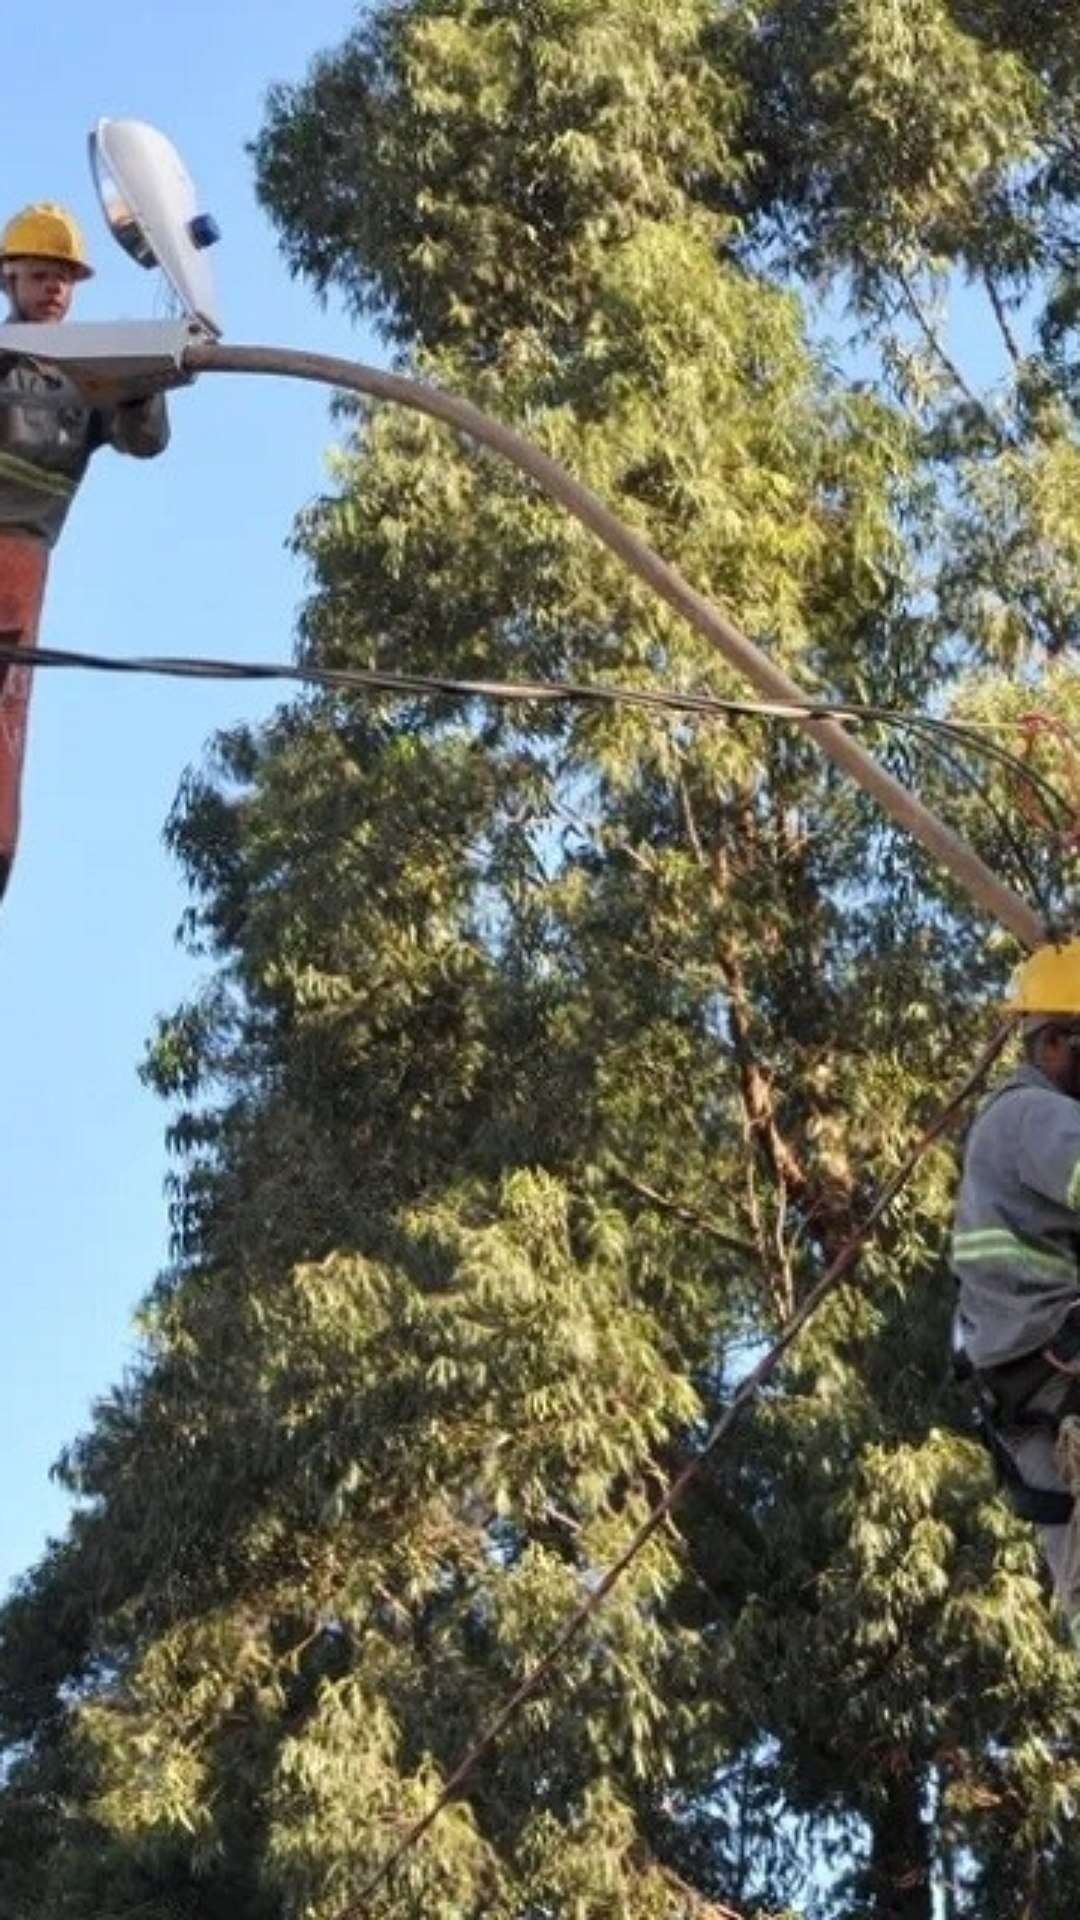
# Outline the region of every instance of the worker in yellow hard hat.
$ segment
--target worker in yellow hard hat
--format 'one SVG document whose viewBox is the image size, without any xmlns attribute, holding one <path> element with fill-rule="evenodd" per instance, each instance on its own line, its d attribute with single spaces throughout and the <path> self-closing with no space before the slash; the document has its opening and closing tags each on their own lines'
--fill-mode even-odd
<svg viewBox="0 0 1080 1920">
<path fill-rule="evenodd" d="M 1021 1514 L 1039 1525 L 1059 1602 L 1080 1651 L 1080 1163 L 1080 939 L 1039 949 L 1019 968 L 1006 1009 L 1020 1019 L 1022 1063 L 985 1101 L 968 1136 L 951 1246 L 951 1263 L 959 1285 L 957 1324 L 958 1342 L 976 1383 L 982 1426 L 1004 1484 Z"/>
<path fill-rule="evenodd" d="M 76 282 L 92 277 L 93 270 L 87 258 L 81 232 L 72 215 L 54 203 L 42 203 L 25 209 L 9 221 L 0 240 L 0 260 L 10 301 L 20 320 L 31 322 L 55 322 L 66 318 Z"/>
<path fill-rule="evenodd" d="M 106 407 L 94 406 L 68 376 L 42 358 L 5 353 L 0 330 L 0 639 L 6 647 L 35 645 L 50 551 L 56 542 L 93 453 L 104 444 L 141 459 L 158 455 L 168 443 L 169 427 L 164 398 L 159 395 Z M 9 220 L 0 237 L 0 278 L 8 303 L 7 323 L 57 325 L 67 318 L 77 285 L 92 275 L 79 226 L 67 209 L 49 201 L 28 206 Z M 0 896 L 6 887 L 16 847 L 31 671 L 0 665 Z"/>
</svg>

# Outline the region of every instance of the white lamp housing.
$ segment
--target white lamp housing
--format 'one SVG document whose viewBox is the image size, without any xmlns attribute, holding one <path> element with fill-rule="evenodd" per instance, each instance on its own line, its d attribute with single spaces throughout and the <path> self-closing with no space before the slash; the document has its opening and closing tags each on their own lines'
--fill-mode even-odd
<svg viewBox="0 0 1080 1920">
<path fill-rule="evenodd" d="M 107 223 L 119 244 L 144 268 L 160 267 L 186 315 L 215 339 L 222 333 L 208 251 L 220 235 L 212 216 L 200 210 L 194 185 L 173 143 L 156 128 L 138 120 L 102 118 L 89 137 L 91 168 Z"/>
</svg>

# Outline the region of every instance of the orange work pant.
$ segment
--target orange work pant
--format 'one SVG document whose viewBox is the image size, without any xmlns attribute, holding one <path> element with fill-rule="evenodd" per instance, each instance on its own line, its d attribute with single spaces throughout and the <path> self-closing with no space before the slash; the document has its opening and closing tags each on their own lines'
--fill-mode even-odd
<svg viewBox="0 0 1080 1920">
<path fill-rule="evenodd" d="M 4 892 L 14 860 L 19 829 L 20 799 L 29 705 L 33 674 L 30 668 L 0 665 L 0 897 Z M 6 645 L 29 649 L 36 643 L 48 563 L 48 549 L 43 542 L 21 534 L 0 532 L 0 639 Z"/>
</svg>

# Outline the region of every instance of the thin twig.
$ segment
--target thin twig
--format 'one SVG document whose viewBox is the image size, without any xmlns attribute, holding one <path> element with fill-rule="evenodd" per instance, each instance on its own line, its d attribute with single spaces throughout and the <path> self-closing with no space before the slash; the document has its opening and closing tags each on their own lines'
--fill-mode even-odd
<svg viewBox="0 0 1080 1920">
<path fill-rule="evenodd" d="M 685 1203 L 672 1199 L 632 1176 L 620 1167 L 614 1166 L 611 1170 L 616 1181 L 660 1210 L 693 1226 L 699 1227 L 727 1249 L 749 1259 L 757 1260 L 760 1256 L 759 1248 L 732 1235 L 709 1215 Z"/>
<path fill-rule="evenodd" d="M 949 354 L 943 343 L 937 328 L 926 313 L 912 285 L 902 270 L 897 268 L 896 276 L 909 312 L 942 369 L 971 406 L 982 418 L 1000 444 L 1008 444 L 1009 437 L 984 400 L 970 385 L 959 367 Z"/>
<path fill-rule="evenodd" d="M 1023 357 L 1015 334 L 1010 324 L 1004 301 L 989 270 L 985 270 L 983 276 L 984 285 L 1007 352 L 1015 368 L 1019 371 L 1023 364 Z"/>
<path fill-rule="evenodd" d="M 688 838 L 697 864 L 702 867 L 706 864 L 704 850 L 684 772 L 680 766 L 678 777 L 678 789 Z"/>
</svg>

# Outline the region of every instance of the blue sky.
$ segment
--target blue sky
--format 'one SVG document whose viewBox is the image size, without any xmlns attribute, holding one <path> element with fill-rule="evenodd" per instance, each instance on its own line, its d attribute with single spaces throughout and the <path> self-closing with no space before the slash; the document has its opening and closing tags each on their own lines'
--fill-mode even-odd
<svg viewBox="0 0 1080 1920">
<path fill-rule="evenodd" d="M 48 1466 L 132 1356 L 131 1311 L 166 1259 L 164 1108 L 137 1081 L 137 1066 L 155 1017 L 183 996 L 197 976 L 173 939 L 185 895 L 160 836 L 179 778 L 217 727 L 268 712 L 272 697 L 258 689 L 63 674 L 40 676 L 36 688 L 19 863 L 0 915 L 0 1055 L 6 1099 L 0 1117 L 0 1245 L 6 1312 L 0 1363 L 0 1590 L 35 1559 L 48 1533 L 62 1529 L 65 1501 L 48 1480 Z M 342 39 L 357 14 L 344 0 L 231 0 L 165 9 L 122 0 L 90 7 L 58 0 L 5 13 L 4 209 L 45 197 L 68 202 L 83 220 L 100 271 L 80 300 L 78 318 L 148 317 L 160 311 L 154 284 L 109 241 L 98 217 L 85 158 L 86 131 L 101 114 L 148 118 L 176 139 L 225 236 L 215 256 L 227 339 L 272 342 L 375 358 L 374 342 L 286 277 L 268 220 L 256 205 L 246 144 L 259 129 L 267 86 L 302 76 L 313 53 Z M 318 388 L 212 375 L 173 399 L 173 448 L 152 466 L 99 455 L 54 559 L 42 639 L 72 648 L 288 657 L 305 579 L 285 547 L 294 514 L 324 485 L 329 396 Z"/>
</svg>

